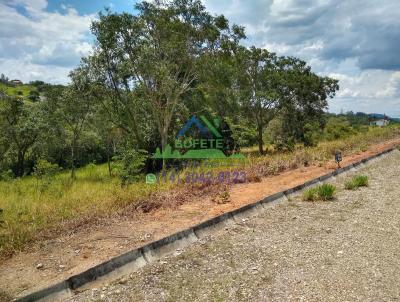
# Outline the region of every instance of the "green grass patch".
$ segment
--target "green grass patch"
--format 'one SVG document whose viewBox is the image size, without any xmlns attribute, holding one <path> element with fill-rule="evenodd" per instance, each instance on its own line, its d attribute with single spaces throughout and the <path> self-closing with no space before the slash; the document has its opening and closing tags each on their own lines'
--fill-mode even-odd
<svg viewBox="0 0 400 302">
<path fill-rule="evenodd" d="M 360 187 L 367 187 L 369 184 L 368 176 L 362 175 L 356 175 L 350 180 L 345 183 L 345 189 L 350 190 L 354 190 Z"/>
<path fill-rule="evenodd" d="M 28 97 L 31 91 L 37 90 L 34 86 L 27 84 L 12 86 L 8 86 L 4 84 L 0 83 L 0 90 L 5 90 L 8 95 L 15 96 L 22 96 L 26 98 Z"/>
<path fill-rule="evenodd" d="M 336 191 L 336 187 L 334 185 L 330 184 L 323 184 L 316 187 L 308 189 L 303 193 L 303 200 L 306 201 L 316 201 L 320 200 L 325 201 L 332 200 L 334 197 Z"/>
</svg>

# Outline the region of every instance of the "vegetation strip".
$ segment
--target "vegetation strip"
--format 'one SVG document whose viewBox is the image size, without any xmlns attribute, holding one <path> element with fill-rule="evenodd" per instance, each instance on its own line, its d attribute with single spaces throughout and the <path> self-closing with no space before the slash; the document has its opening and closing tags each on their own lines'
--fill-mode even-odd
<svg viewBox="0 0 400 302">
<path fill-rule="evenodd" d="M 395 148 L 391 148 L 362 160 L 312 180 L 308 181 L 303 184 L 287 190 L 270 195 L 262 200 L 223 214 L 203 222 L 195 226 L 166 237 L 111 259 L 79 274 L 72 276 L 66 280 L 57 284 L 14 300 L 17 302 L 24 302 L 37 301 L 43 299 L 49 299 L 53 295 L 65 293 L 69 294 L 70 290 L 74 290 L 111 272 L 131 263 L 136 261 L 142 257 L 146 262 L 149 262 L 145 255 L 147 251 L 155 251 L 179 241 L 186 240 L 191 233 L 199 239 L 201 231 L 216 227 L 230 220 L 232 222 L 234 216 L 250 210 L 260 205 L 273 202 L 279 200 L 304 188 L 314 184 L 320 181 L 325 181 L 331 177 L 345 172 L 363 163 L 369 162 L 383 155 L 395 150 Z M 168 253 L 162 255 L 158 255 L 160 258 Z"/>
</svg>

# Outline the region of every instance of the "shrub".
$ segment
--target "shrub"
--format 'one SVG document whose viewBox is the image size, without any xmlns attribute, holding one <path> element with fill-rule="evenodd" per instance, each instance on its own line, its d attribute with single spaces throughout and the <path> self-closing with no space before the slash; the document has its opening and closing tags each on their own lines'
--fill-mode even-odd
<svg viewBox="0 0 400 302">
<path fill-rule="evenodd" d="M 331 184 L 322 184 L 322 185 L 306 190 L 303 194 L 303 200 L 308 201 L 313 201 L 322 200 L 324 201 L 331 200 L 335 197 L 334 196 L 336 189 L 336 187 Z"/>
<path fill-rule="evenodd" d="M 12 170 L 6 170 L 8 171 L 4 171 L 0 173 L 0 181 L 8 181 L 12 179 L 13 178 L 13 174 Z"/>
<path fill-rule="evenodd" d="M 38 179 L 42 179 L 46 177 L 50 177 L 55 175 L 60 169 L 60 168 L 57 164 L 53 164 L 45 160 L 38 160 L 33 170 L 34 170 L 33 175 Z"/>
<path fill-rule="evenodd" d="M 362 175 L 355 175 L 351 180 L 346 182 L 345 185 L 345 189 L 350 190 L 354 190 L 358 188 L 359 187 L 366 187 L 369 185 L 368 180 L 368 176 Z"/>
<path fill-rule="evenodd" d="M 123 186 L 131 183 L 138 180 L 140 174 L 144 168 L 147 157 L 147 152 L 143 150 L 130 150 L 128 149 L 118 156 L 112 158 L 117 161 L 116 166 L 117 174 L 120 178 Z"/>
<path fill-rule="evenodd" d="M 45 160 L 38 160 L 33 170 L 34 170 L 33 175 L 37 180 L 37 188 L 42 192 L 43 192 L 48 188 L 52 181 L 54 176 L 60 169 L 60 168 L 57 164 L 53 164 Z"/>
</svg>

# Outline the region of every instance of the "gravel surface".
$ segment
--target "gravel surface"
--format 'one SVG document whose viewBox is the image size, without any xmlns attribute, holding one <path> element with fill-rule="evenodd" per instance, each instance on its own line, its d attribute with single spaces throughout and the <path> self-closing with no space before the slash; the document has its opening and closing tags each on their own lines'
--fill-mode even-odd
<svg viewBox="0 0 400 302">
<path fill-rule="evenodd" d="M 336 200 L 329 202 L 303 202 L 300 197 L 294 197 L 290 200 L 273 207 L 260 216 L 243 222 L 197 242 L 185 250 L 146 266 L 140 270 L 122 278 L 78 294 L 67 301 L 255 301 L 400 301 L 400 206 L 399 199 L 400 187 L 400 152 L 396 151 L 382 159 L 346 176 L 341 176 L 331 182 L 337 186 Z M 344 181 L 353 174 L 364 174 L 369 176 L 369 187 L 351 191 L 344 190 Z"/>
</svg>

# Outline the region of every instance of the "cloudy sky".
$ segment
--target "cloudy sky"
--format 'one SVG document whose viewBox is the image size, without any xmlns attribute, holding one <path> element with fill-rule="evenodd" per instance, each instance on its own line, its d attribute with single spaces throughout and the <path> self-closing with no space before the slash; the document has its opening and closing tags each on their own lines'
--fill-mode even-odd
<svg viewBox="0 0 400 302">
<path fill-rule="evenodd" d="M 246 44 L 266 48 L 281 55 L 294 55 L 307 61 L 317 73 L 334 77 L 340 80 L 340 91 L 335 99 L 330 102 L 330 112 L 336 112 L 352 110 L 357 111 L 386 113 L 395 117 L 400 117 L 400 0 L 349 0 L 345 1 L 333 0 L 202 0 L 210 12 L 217 14 L 224 14 L 230 21 L 246 27 L 248 38 Z M 133 11 L 134 0 L 101 0 L 93 1 L 71 0 L 0 0 L 0 72 L 10 77 L 28 81 L 38 79 L 53 83 L 68 83 L 68 72 L 79 63 L 80 57 L 86 55 L 90 52 L 92 40 L 89 29 L 90 23 L 96 17 L 96 13 L 104 7 L 109 7 L 115 11 Z"/>
</svg>

